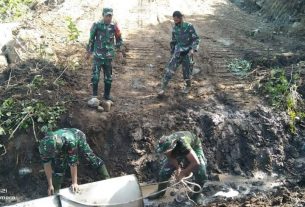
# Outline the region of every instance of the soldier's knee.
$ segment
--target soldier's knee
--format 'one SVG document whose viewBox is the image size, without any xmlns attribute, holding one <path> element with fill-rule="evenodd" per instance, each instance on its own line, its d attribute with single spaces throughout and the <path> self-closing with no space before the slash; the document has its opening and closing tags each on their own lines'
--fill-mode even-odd
<svg viewBox="0 0 305 207">
<path fill-rule="evenodd" d="M 104 79 L 104 83 L 109 84 L 113 83 L 112 82 L 112 78 L 107 77 Z"/>
<path fill-rule="evenodd" d="M 98 84 L 99 82 L 99 75 L 95 74 L 94 74 L 91 79 L 93 85 L 94 84 Z"/>
</svg>

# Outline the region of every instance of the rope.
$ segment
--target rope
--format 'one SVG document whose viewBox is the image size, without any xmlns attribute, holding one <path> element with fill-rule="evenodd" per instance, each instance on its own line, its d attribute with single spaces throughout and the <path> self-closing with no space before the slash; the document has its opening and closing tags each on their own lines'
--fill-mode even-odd
<svg viewBox="0 0 305 207">
<path fill-rule="evenodd" d="M 127 204 L 132 203 L 136 201 L 142 200 L 147 198 L 151 196 L 162 192 L 168 190 L 166 189 L 172 188 L 175 186 L 176 186 L 181 183 L 182 184 L 190 191 L 193 193 L 199 193 L 202 191 L 202 187 L 196 183 L 188 181 L 186 180 L 190 178 L 191 178 L 193 174 L 192 173 L 187 177 L 183 178 L 179 181 L 169 186 L 164 189 L 153 193 L 147 196 L 143 196 L 139 198 L 129 201 L 130 202 L 111 204 L 99 204 L 93 203 L 95 204 L 89 203 L 87 203 L 75 200 L 67 197 L 67 196 L 61 194 L 57 194 L 60 196 L 65 199 L 74 203 L 79 204 L 86 206 L 114 206 Z M 195 191 L 189 187 L 190 184 L 192 186 L 196 186 L 200 189 L 197 191 Z M 161 182 L 150 184 L 148 185 L 156 185 L 169 182 L 170 181 L 163 181 L 165 182 Z M 185 193 L 188 199 L 194 203 L 196 203 L 188 196 L 187 191 L 183 192 Z M 176 198 L 177 202 L 181 202 L 183 201 Z M 148 186 L 147 184 L 146 186 Z"/>
</svg>

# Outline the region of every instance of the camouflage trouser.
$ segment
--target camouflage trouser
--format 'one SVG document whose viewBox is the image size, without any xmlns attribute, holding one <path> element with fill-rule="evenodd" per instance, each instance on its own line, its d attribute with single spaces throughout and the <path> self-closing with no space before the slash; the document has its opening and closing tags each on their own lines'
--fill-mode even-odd
<svg viewBox="0 0 305 207">
<path fill-rule="evenodd" d="M 95 155 L 92 150 L 88 144 L 86 140 L 86 135 L 81 131 L 77 129 L 71 129 L 74 131 L 75 135 L 78 140 L 78 146 L 76 147 L 77 153 L 76 151 L 77 154 L 81 153 L 94 169 L 98 170 L 100 166 L 104 165 L 104 161 L 100 158 Z M 61 183 L 65 174 L 65 172 L 68 167 L 68 161 L 67 156 L 63 155 L 65 153 L 62 153 L 62 154 L 52 160 L 53 178 L 53 183 L 55 190 L 59 191 L 61 184 Z"/>
<path fill-rule="evenodd" d="M 195 182 L 201 186 L 205 183 L 207 179 L 206 164 L 206 159 L 205 157 L 201 146 L 196 147 L 198 148 L 193 149 L 195 152 L 200 162 L 199 168 L 192 172 L 195 179 Z M 163 161 L 161 169 L 159 173 L 159 181 L 165 181 L 169 180 L 172 175 L 176 169 L 169 161 L 167 158 Z M 178 157 L 177 159 L 179 163 L 183 163 L 183 164 L 187 165 L 188 163 L 187 159 L 184 157 Z"/>
<path fill-rule="evenodd" d="M 189 54 L 173 54 L 165 70 L 165 73 L 162 81 L 163 85 L 165 85 L 166 86 L 177 70 L 180 64 L 182 65 L 183 75 L 183 77 L 186 82 L 191 80 L 191 78 L 193 70 L 193 60 Z"/>
<path fill-rule="evenodd" d="M 112 82 L 112 59 L 104 59 L 94 58 L 94 62 L 92 70 L 92 77 L 91 79 L 93 87 L 93 96 L 97 96 L 98 84 L 99 84 L 100 74 L 101 68 L 103 68 L 104 78 L 104 83 L 107 84 L 111 84 Z"/>
</svg>

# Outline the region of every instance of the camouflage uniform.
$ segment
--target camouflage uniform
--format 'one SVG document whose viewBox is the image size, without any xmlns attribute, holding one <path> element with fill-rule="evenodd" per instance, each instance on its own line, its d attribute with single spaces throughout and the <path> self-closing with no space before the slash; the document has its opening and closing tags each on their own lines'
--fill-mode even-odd
<svg viewBox="0 0 305 207">
<path fill-rule="evenodd" d="M 207 179 L 206 168 L 206 159 L 203 152 L 201 142 L 199 138 L 195 135 L 192 133 L 188 131 L 180 131 L 172 134 L 167 138 L 175 142 L 175 146 L 172 151 L 172 154 L 180 163 L 187 164 L 186 155 L 193 149 L 198 158 L 200 162 L 200 164 L 199 169 L 192 173 L 194 173 L 195 181 L 202 186 Z M 159 177 L 164 181 L 164 180 L 168 180 L 176 169 L 169 161 L 167 158 L 163 160 L 161 169 L 159 173 Z M 162 143 L 160 144 L 161 146 L 159 147 L 162 147 Z"/>
<path fill-rule="evenodd" d="M 182 65 L 183 73 L 183 77 L 185 81 L 187 86 L 191 87 L 191 77 L 193 69 L 193 60 L 191 56 L 190 58 L 189 51 L 192 49 L 197 52 L 200 40 L 192 24 L 186 22 L 182 22 L 182 23 L 175 25 L 172 32 L 172 41 L 170 42 L 171 52 L 171 58 L 165 70 L 165 74 L 162 80 L 162 90 L 164 90 L 168 84 L 168 83 L 181 63 Z"/>
<path fill-rule="evenodd" d="M 110 92 L 112 80 L 112 61 L 115 55 L 115 49 L 119 50 L 123 42 L 122 39 L 120 30 L 117 25 L 113 23 L 107 24 L 102 20 L 101 21 L 94 23 L 91 28 L 90 33 L 89 43 L 87 48 L 88 52 L 93 53 L 94 57 L 94 62 L 92 72 L 92 78 L 91 78 L 93 89 L 93 96 L 97 96 L 98 90 L 98 86 L 100 75 L 100 71 L 103 67 L 104 77 L 104 96 L 107 100 L 110 96 Z M 103 15 L 108 14 L 112 15 L 112 9 L 108 8 L 103 8 Z"/>
<path fill-rule="evenodd" d="M 195 182 L 201 186 L 203 186 L 207 179 L 206 166 L 206 159 L 203 152 L 200 139 L 192 133 L 188 131 L 180 131 L 172 134 L 168 136 L 163 136 L 159 141 L 157 152 L 162 153 L 167 152 L 165 151 L 171 150 L 171 153 L 178 162 L 179 164 L 183 163 L 185 168 L 188 164 L 188 161 L 186 157 L 192 149 L 198 157 L 200 163 L 198 168 L 195 170 L 193 172 L 195 178 Z M 165 158 L 161 164 L 162 166 L 159 172 L 159 182 L 162 182 L 158 186 L 157 193 L 149 197 L 149 199 L 153 199 L 158 198 L 164 195 L 166 191 L 161 191 L 168 187 L 168 181 L 176 169 L 176 167 L 170 163 L 169 159 Z M 201 195 L 200 193 L 194 193 L 193 198 L 191 198 L 197 202 Z M 193 189 L 197 192 L 200 190 L 197 186 Z"/>
<path fill-rule="evenodd" d="M 55 190 L 58 191 L 60 187 L 63 177 L 68 166 L 74 166 L 78 164 L 78 157 L 80 152 L 85 158 L 91 165 L 91 166 L 99 171 L 101 167 L 105 167 L 104 165 L 104 161 L 95 155 L 86 140 L 86 135 L 81 131 L 77 129 L 73 128 L 64 128 L 53 132 L 49 132 L 46 137 L 43 138 L 40 143 L 39 148 L 40 155 L 43 163 L 47 163 L 51 162 L 52 167 L 53 171 L 53 181 Z"/>
</svg>

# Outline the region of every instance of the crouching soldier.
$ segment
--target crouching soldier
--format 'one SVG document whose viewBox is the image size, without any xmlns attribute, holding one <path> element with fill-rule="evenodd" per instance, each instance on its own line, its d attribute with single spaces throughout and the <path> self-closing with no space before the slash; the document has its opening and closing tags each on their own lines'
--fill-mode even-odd
<svg viewBox="0 0 305 207">
<path fill-rule="evenodd" d="M 189 176 L 191 172 L 194 174 L 196 184 L 197 182 L 202 188 L 207 179 L 206 166 L 206 160 L 202 148 L 201 142 L 199 138 L 194 134 L 188 131 L 180 131 L 172 134 L 168 136 L 162 136 L 159 141 L 157 148 L 157 153 L 164 153 L 166 156 L 159 173 L 159 182 L 162 183 L 158 185 L 158 190 L 163 192 L 154 194 L 148 198 L 151 199 L 155 199 L 160 197 L 165 194 L 164 188 L 165 190 L 168 186 L 168 181 L 174 172 L 176 171 L 177 179 L 180 180 L 185 177 Z M 193 194 L 191 198 L 193 200 L 199 205 L 203 203 L 203 195 L 197 191 L 201 190 L 195 186 L 194 191 L 198 192 Z M 181 163 L 187 164 L 184 168 L 181 168 Z"/>
<path fill-rule="evenodd" d="M 51 195 L 55 193 L 58 193 L 61 186 L 66 169 L 69 165 L 71 174 L 72 181 L 71 188 L 73 192 L 78 190 L 77 176 L 77 172 L 78 156 L 80 152 L 85 158 L 98 173 L 101 180 L 110 178 L 107 170 L 103 160 L 96 156 L 88 144 L 86 140 L 85 134 L 81 131 L 77 129 L 73 128 L 64 128 L 56 131 L 50 132 L 40 141 L 39 150 L 42 161 L 44 166 L 44 170 L 47 178 L 48 186 L 48 195 Z"/>
</svg>

